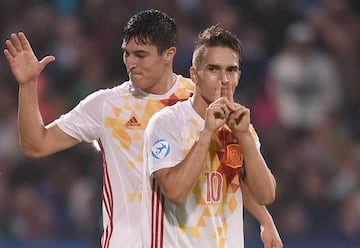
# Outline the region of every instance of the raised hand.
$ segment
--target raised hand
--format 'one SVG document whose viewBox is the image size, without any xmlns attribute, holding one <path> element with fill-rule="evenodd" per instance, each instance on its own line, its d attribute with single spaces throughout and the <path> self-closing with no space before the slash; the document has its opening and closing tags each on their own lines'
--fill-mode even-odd
<svg viewBox="0 0 360 248">
<path fill-rule="evenodd" d="M 233 95 L 233 89 L 231 84 L 228 84 L 226 88 L 222 90 L 223 97 L 226 97 L 229 101 L 232 107 L 232 110 L 227 119 L 227 124 L 233 132 L 247 132 L 249 131 L 250 119 L 250 110 L 244 106 L 238 103 L 234 102 Z"/>
<path fill-rule="evenodd" d="M 4 54 L 8 61 L 13 74 L 20 86 L 30 82 L 35 82 L 42 71 L 46 66 L 46 65 L 55 60 L 55 56 L 47 56 L 40 61 L 39 62 L 33 51 L 28 40 L 23 32 L 19 32 L 18 34 L 11 34 L 11 40 L 6 40 L 6 49 L 4 49 Z"/>
<path fill-rule="evenodd" d="M 235 110 L 230 114 L 227 123 L 231 130 L 234 132 L 244 133 L 249 131 L 250 123 L 250 110 L 244 106 L 237 103 L 234 103 Z"/>
<path fill-rule="evenodd" d="M 219 84 L 216 90 L 214 98 L 215 99 L 217 99 L 209 105 L 206 111 L 205 122 L 205 128 L 206 128 L 212 132 L 214 132 L 223 125 L 225 124 L 231 112 L 235 110 L 232 103 L 229 101 L 227 97 L 221 96 L 225 94 L 226 94 L 226 90 L 223 89 L 221 84 Z"/>
</svg>

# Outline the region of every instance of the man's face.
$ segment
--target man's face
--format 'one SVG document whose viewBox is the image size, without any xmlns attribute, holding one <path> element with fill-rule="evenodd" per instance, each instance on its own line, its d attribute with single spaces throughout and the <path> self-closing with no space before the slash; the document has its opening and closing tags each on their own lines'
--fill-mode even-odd
<svg viewBox="0 0 360 248">
<path fill-rule="evenodd" d="M 158 54 L 157 46 L 150 44 L 138 44 L 133 38 L 127 43 L 123 42 L 122 47 L 123 51 L 123 60 L 127 70 L 130 79 L 135 87 L 143 90 L 149 93 L 156 93 L 153 89 L 159 81 L 163 73 L 164 68 L 165 64 L 163 57 Z"/>
<path fill-rule="evenodd" d="M 201 63 L 198 68 L 195 69 L 192 74 L 192 79 L 196 82 L 197 86 L 197 90 L 199 90 L 202 97 L 206 102 L 210 103 L 216 100 L 215 97 L 215 93 L 220 84 L 222 92 L 221 95 L 227 95 L 227 91 L 229 84 L 234 92 L 240 78 L 239 62 L 239 58 L 237 54 L 231 49 L 226 47 L 211 47 L 205 49 Z"/>
</svg>

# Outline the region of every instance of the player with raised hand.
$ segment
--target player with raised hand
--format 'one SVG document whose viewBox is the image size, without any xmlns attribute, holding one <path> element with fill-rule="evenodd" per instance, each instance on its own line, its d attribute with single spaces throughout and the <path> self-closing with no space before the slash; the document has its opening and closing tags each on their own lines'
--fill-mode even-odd
<svg viewBox="0 0 360 248">
<path fill-rule="evenodd" d="M 39 61 L 36 57 L 24 33 L 13 34 L 6 42 L 7 47 L 4 52 L 13 73 L 19 85 L 19 95 L 18 122 L 21 146 L 25 154 L 31 157 L 42 157 L 72 147 L 81 142 L 98 142 L 103 160 L 103 192 L 102 196 L 103 216 L 103 234 L 101 240 L 102 248 L 135 248 L 142 247 L 140 208 L 143 165 L 142 150 L 144 130 L 151 115 L 166 106 L 187 99 L 194 92 L 194 85 L 191 80 L 173 72 L 173 59 L 176 53 L 176 48 L 178 41 L 178 34 L 175 20 L 165 13 L 152 9 L 138 12 L 130 18 L 123 30 L 121 47 L 123 51 L 123 61 L 130 79 L 111 88 L 102 89 L 92 93 L 71 110 L 49 124 L 44 124 L 38 103 L 37 86 L 38 77 L 48 63 L 54 61 L 55 56 L 47 56 Z"/>
</svg>

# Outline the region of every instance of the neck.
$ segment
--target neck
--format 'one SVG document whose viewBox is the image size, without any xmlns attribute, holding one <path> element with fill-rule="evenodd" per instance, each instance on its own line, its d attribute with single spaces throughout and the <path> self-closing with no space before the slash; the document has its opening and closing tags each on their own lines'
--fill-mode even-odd
<svg viewBox="0 0 360 248">
<path fill-rule="evenodd" d="M 200 94 L 195 93 L 192 99 L 192 105 L 195 111 L 204 119 L 205 119 L 205 116 L 206 110 L 209 105 L 209 103 L 203 98 L 202 98 Z"/>
<path fill-rule="evenodd" d="M 170 73 L 164 78 L 165 82 L 162 85 L 164 86 L 161 93 L 159 94 L 164 94 L 170 90 L 174 85 L 176 81 L 176 75 L 172 72 Z"/>
<path fill-rule="evenodd" d="M 149 93 L 157 95 L 162 95 L 169 91 L 172 88 L 176 81 L 176 76 L 171 70 L 171 72 L 164 74 L 163 75 L 156 85 L 151 89 L 147 89 L 145 90 L 148 94 Z"/>
</svg>

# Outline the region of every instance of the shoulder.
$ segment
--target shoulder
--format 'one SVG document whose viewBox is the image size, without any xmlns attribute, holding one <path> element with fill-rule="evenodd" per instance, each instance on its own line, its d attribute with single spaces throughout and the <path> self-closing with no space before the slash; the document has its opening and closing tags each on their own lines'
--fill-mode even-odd
<svg viewBox="0 0 360 248">
<path fill-rule="evenodd" d="M 90 94 L 85 98 L 81 101 L 84 103 L 89 102 L 95 102 L 99 103 L 101 102 L 105 102 L 113 98 L 117 98 L 120 96 L 125 96 L 130 93 L 130 83 L 127 81 L 119 85 L 109 88 L 98 89 L 98 90 Z"/>
<path fill-rule="evenodd" d="M 184 108 L 186 108 L 186 105 L 187 101 L 182 101 L 170 106 L 168 106 L 155 113 L 150 119 L 148 124 L 149 128 L 152 128 L 156 126 L 157 128 L 162 127 L 166 127 L 170 126 L 174 127 L 180 125 L 181 121 L 185 118 L 183 118 Z"/>
<path fill-rule="evenodd" d="M 190 88 L 192 88 L 195 84 L 190 78 L 182 76 L 183 75 L 177 75 L 179 81 L 184 85 Z"/>
<path fill-rule="evenodd" d="M 177 75 L 177 79 L 179 83 L 179 88 L 182 88 L 187 90 L 183 93 L 188 97 L 189 93 L 194 93 L 195 89 L 195 83 L 189 78 L 185 77 L 181 75 Z"/>
</svg>

